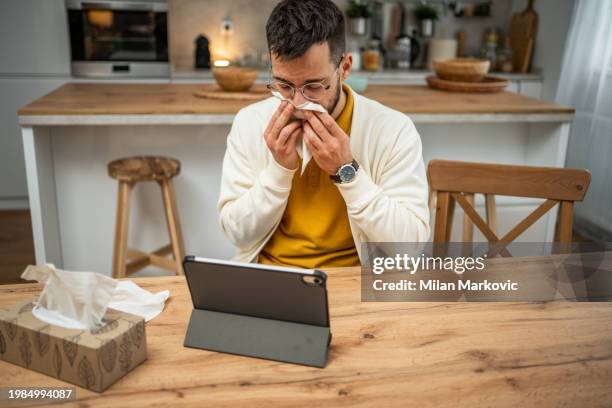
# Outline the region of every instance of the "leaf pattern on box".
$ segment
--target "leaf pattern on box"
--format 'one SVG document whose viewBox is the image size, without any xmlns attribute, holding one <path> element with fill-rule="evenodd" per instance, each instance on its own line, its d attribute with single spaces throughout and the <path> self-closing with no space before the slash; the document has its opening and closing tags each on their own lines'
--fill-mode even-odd
<svg viewBox="0 0 612 408">
<path fill-rule="evenodd" d="M 20 314 L 31 311 L 35 305 L 36 304 L 32 301 L 24 305 L 19 309 L 18 314 Z"/>
<path fill-rule="evenodd" d="M 7 347 L 6 346 L 6 341 L 4 335 L 2 331 L 0 331 L 0 356 L 3 356 L 6 351 Z"/>
<path fill-rule="evenodd" d="M 120 349 L 119 354 L 119 358 L 118 358 L 120 365 L 121 371 L 128 372 L 131 365 L 132 358 L 131 341 L 129 336 L 126 332 L 122 337 L 121 343 L 119 349 Z"/>
<path fill-rule="evenodd" d="M 59 378 L 61 374 L 62 368 L 62 355 L 59 348 L 58 344 L 55 344 L 53 358 L 53 363 L 54 371 L 57 377 Z"/>
<path fill-rule="evenodd" d="M 136 323 L 130 321 L 129 325 L 130 329 L 129 333 L 132 341 L 139 350 L 142 342 L 145 336 L 145 327 L 144 320 L 141 320 Z"/>
<path fill-rule="evenodd" d="M 95 383 L 95 373 L 91 364 L 86 355 L 80 361 L 78 368 L 78 376 L 81 383 L 85 388 L 91 388 Z"/>
<path fill-rule="evenodd" d="M 104 368 L 108 372 L 112 372 L 114 368 L 117 357 L 117 344 L 115 340 L 110 340 L 103 344 L 99 353 L 102 364 Z"/>
<path fill-rule="evenodd" d="M 21 357 L 25 367 L 29 367 L 32 361 L 32 353 L 30 340 L 28 335 L 26 331 L 22 331 L 22 333 L 19 339 L 19 349 Z"/>
<path fill-rule="evenodd" d="M 111 331 L 118 327 L 118 322 L 115 318 L 115 320 L 111 320 L 106 323 L 105 325 L 100 327 L 96 329 L 93 329 L 89 332 L 93 335 L 96 335 L 110 332 Z"/>
<path fill-rule="evenodd" d="M 43 357 L 47 352 L 49 348 L 50 344 L 50 336 L 42 331 L 42 330 L 46 329 L 49 325 L 45 325 L 37 331 L 32 334 L 34 342 L 35 349 L 36 349 L 40 357 Z"/>
<path fill-rule="evenodd" d="M 5 329 L 10 340 L 12 341 L 16 338 L 17 330 L 18 326 L 15 324 L 17 320 L 17 318 L 12 319 L 7 321 L 3 321 L 2 324 Z"/>
<path fill-rule="evenodd" d="M 78 347 L 78 342 L 80 339 L 80 334 L 66 337 L 62 340 L 62 345 L 64 353 L 66 356 L 70 365 L 73 366 L 77 355 Z"/>
</svg>

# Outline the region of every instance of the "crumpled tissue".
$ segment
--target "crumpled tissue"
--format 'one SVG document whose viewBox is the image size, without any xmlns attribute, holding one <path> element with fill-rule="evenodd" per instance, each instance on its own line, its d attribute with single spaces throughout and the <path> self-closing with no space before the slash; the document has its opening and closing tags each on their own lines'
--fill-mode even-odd
<svg viewBox="0 0 612 408">
<path fill-rule="evenodd" d="M 302 159 L 301 175 L 303 174 L 307 165 L 311 159 L 312 155 L 307 146 L 302 135 L 301 142 L 296 145 L 296 149 L 298 154 Z M 326 112 L 326 109 L 322 105 L 309 101 L 307 101 L 299 105 L 295 106 L 298 115 L 300 110 L 307 110 L 321 112 Z M 273 90 L 272 94 L 279 99 L 284 100 L 286 99 L 279 93 Z M 302 119 L 304 118 L 297 115 L 297 117 Z"/>
<path fill-rule="evenodd" d="M 51 264 L 36 266 L 28 266 L 21 276 L 24 279 L 37 281 L 45 284 L 36 304 L 32 310 L 32 314 L 38 319 L 47 323 L 71 329 L 89 330 L 100 327 L 107 308 L 111 308 L 143 317 L 147 322 L 163 311 L 166 299 L 170 296 L 168 290 L 163 291 L 153 294 L 141 288 L 132 281 L 119 281 L 107 276 L 91 272 L 74 272 L 57 269 Z"/>
</svg>

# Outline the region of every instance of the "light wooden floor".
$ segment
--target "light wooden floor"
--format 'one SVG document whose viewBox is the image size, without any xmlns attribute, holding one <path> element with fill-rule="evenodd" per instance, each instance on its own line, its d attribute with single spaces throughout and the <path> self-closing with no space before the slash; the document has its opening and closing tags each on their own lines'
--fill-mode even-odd
<svg viewBox="0 0 612 408">
<path fill-rule="evenodd" d="M 34 248 L 29 210 L 12 210 L 8 211 L 0 211 L 0 284 L 15 283 L 23 282 L 19 277 L 27 265 L 35 263 Z"/>
</svg>

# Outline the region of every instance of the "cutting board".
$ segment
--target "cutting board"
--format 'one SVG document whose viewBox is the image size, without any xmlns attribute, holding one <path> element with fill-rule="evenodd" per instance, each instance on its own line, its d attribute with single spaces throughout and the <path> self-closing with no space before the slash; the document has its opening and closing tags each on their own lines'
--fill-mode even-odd
<svg viewBox="0 0 612 408">
<path fill-rule="evenodd" d="M 245 92 L 227 92 L 220 89 L 215 89 L 211 90 L 205 89 L 194 92 L 194 95 L 198 97 L 210 99 L 229 100 L 260 100 L 270 96 L 269 91 L 265 90 L 258 89 Z"/>
<path fill-rule="evenodd" d="M 534 9 L 533 6 L 535 0 L 528 0 L 527 8 L 522 12 L 514 14 L 511 19 L 508 37 L 508 46 L 513 52 L 513 63 L 515 72 L 524 73 L 528 72 L 529 66 L 531 59 L 538 27 L 538 15 Z"/>
</svg>

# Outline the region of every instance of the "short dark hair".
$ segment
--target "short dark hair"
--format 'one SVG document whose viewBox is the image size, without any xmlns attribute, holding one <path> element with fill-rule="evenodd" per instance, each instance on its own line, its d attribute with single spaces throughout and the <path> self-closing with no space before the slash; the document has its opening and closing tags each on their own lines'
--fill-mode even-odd
<svg viewBox="0 0 612 408">
<path fill-rule="evenodd" d="M 342 11 L 330 0 L 283 0 L 275 6 L 267 21 L 266 28 L 266 33 L 269 51 L 275 54 L 282 60 L 290 60 L 300 57 L 305 54 L 312 45 L 324 42 L 328 43 L 330 51 L 330 57 L 333 62 L 339 61 L 345 50 L 345 20 Z"/>
</svg>

